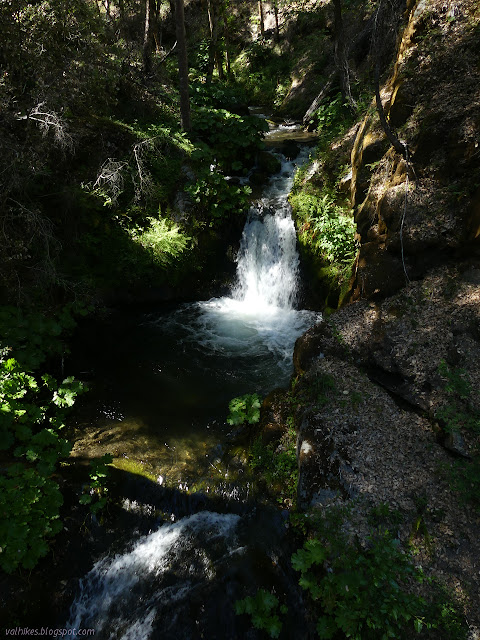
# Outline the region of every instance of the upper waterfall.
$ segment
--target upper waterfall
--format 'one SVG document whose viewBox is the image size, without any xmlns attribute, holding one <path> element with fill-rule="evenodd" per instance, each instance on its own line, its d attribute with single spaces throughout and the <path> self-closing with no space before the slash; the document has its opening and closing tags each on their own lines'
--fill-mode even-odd
<svg viewBox="0 0 480 640">
<path fill-rule="evenodd" d="M 286 308 L 292 308 L 295 302 L 298 286 L 298 268 L 299 260 L 296 248 L 296 235 L 293 221 L 287 213 L 280 211 L 275 215 L 267 214 L 263 219 L 253 218 L 246 224 L 243 234 L 238 260 L 237 273 L 238 281 L 234 293 L 234 297 L 243 302 L 246 308 L 261 310 L 271 306 Z"/>
<path fill-rule="evenodd" d="M 249 217 L 244 229 L 237 261 L 237 282 L 233 294 L 234 299 L 240 301 L 245 309 L 261 314 L 271 307 L 280 307 L 284 309 L 293 309 L 297 299 L 299 275 L 299 258 L 296 245 L 296 232 L 287 198 L 292 186 L 296 166 L 304 163 L 309 151 L 306 147 L 295 161 L 283 158 L 281 171 L 273 178 L 263 197 L 256 206 L 251 209 Z"/>
</svg>

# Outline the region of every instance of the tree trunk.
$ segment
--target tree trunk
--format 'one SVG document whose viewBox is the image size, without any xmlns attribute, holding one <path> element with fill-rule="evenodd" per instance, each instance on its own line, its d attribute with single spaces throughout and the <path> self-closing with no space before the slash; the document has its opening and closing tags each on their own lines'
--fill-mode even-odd
<svg viewBox="0 0 480 640">
<path fill-rule="evenodd" d="M 144 74 L 149 74 L 152 69 L 152 46 L 153 34 L 154 12 L 154 0 L 145 0 L 145 19 L 144 34 L 142 54 Z"/>
<path fill-rule="evenodd" d="M 335 46 L 335 62 L 340 75 L 340 81 L 342 97 L 348 104 L 353 111 L 356 111 L 356 103 L 351 93 L 350 80 L 350 72 L 348 64 L 347 54 L 345 45 L 343 24 L 341 0 L 334 0 L 334 24 Z"/>
<path fill-rule="evenodd" d="M 263 4 L 262 0 L 258 0 L 259 19 L 260 21 L 260 30 L 261 36 L 263 39 L 265 35 L 264 26 L 264 19 Z"/>
<path fill-rule="evenodd" d="M 124 21 L 125 11 L 124 3 L 124 0 L 118 0 L 119 14 L 119 18 L 120 24 L 123 28 Z"/>
<path fill-rule="evenodd" d="M 279 25 L 278 4 L 278 0 L 274 0 L 273 4 L 275 21 L 275 41 L 278 42 L 279 40 Z"/>
<path fill-rule="evenodd" d="M 191 127 L 190 120 L 190 105 L 189 96 L 188 73 L 188 65 L 186 39 L 184 15 L 184 0 L 175 0 L 176 34 L 177 39 L 178 55 L 179 82 L 180 100 L 181 126 L 184 131 L 189 131 Z"/>
<path fill-rule="evenodd" d="M 230 60 L 229 47 L 229 37 L 228 20 L 225 12 L 223 16 L 224 22 L 224 32 L 225 50 L 225 54 L 226 72 L 227 76 L 230 76 L 231 72 Z"/>
<path fill-rule="evenodd" d="M 218 73 L 220 79 L 224 78 L 223 69 L 223 64 L 222 55 L 218 47 L 218 29 L 219 21 L 218 0 L 207 0 L 207 8 L 210 34 L 209 57 L 206 78 L 207 83 L 212 81 L 213 70 L 216 65 Z"/>
<path fill-rule="evenodd" d="M 157 53 L 161 53 L 162 41 L 162 29 L 160 25 L 159 17 L 161 0 L 157 0 L 155 3 L 154 19 L 153 28 L 153 36 L 155 44 L 155 49 Z"/>
<path fill-rule="evenodd" d="M 208 53 L 208 61 L 206 77 L 206 82 L 210 83 L 212 79 L 215 62 L 215 54 L 214 35 L 215 31 L 214 26 L 214 15 L 212 3 L 212 0 L 207 0 L 207 12 L 209 25 L 210 39 Z"/>
</svg>

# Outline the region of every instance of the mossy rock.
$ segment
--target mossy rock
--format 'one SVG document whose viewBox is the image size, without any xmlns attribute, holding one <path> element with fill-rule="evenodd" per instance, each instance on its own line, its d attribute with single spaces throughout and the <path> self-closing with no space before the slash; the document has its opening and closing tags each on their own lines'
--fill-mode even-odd
<svg viewBox="0 0 480 640">
<path fill-rule="evenodd" d="M 279 172 L 281 168 L 281 164 L 277 157 L 268 151 L 263 150 L 258 152 L 257 159 L 257 167 L 260 173 L 266 174 L 268 176 L 274 175 L 274 174 Z"/>
</svg>

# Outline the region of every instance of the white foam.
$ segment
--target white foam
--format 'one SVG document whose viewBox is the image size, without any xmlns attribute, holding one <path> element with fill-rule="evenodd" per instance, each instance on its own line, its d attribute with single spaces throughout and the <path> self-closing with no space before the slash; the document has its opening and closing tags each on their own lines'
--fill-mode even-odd
<svg viewBox="0 0 480 640">
<path fill-rule="evenodd" d="M 182 519 L 175 523 L 164 525 L 154 532 L 139 539 L 130 551 L 114 557 L 107 556 L 96 562 L 93 568 L 81 582 L 79 595 L 72 606 L 68 628 L 93 627 L 105 637 L 107 633 L 113 633 L 111 625 L 122 632 L 124 640 L 145 640 L 149 638 L 158 609 L 186 597 L 192 584 L 202 579 L 211 580 L 214 576 L 214 564 L 210 559 L 208 549 L 201 549 L 200 542 L 208 542 L 209 547 L 216 539 L 222 541 L 228 553 L 237 553 L 235 533 L 240 517 L 234 514 L 221 514 L 204 511 Z M 174 585 L 164 586 L 161 578 L 188 553 L 192 554 L 193 561 L 184 567 L 184 575 Z M 151 583 L 148 595 L 137 596 L 136 591 L 140 583 Z"/>
</svg>

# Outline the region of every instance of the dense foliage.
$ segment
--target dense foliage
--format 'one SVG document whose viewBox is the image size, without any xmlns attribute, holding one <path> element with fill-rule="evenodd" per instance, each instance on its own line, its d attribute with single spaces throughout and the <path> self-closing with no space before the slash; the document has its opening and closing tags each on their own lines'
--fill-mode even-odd
<svg viewBox="0 0 480 640">
<path fill-rule="evenodd" d="M 239 425 L 245 423 L 253 424 L 258 422 L 260 418 L 260 410 L 261 404 L 258 394 L 254 393 L 234 398 L 229 402 L 229 414 L 227 418 L 227 423 L 231 425 Z"/>
<path fill-rule="evenodd" d="M 285 614 L 287 610 L 286 605 L 279 606 L 279 600 L 274 594 L 269 592 L 264 589 L 259 589 L 254 596 L 248 596 L 241 600 L 236 601 L 235 606 L 235 611 L 237 615 L 248 614 L 251 618 L 252 625 L 257 629 L 264 630 L 272 638 L 278 638 L 283 626 L 279 614 Z"/>
<path fill-rule="evenodd" d="M 38 559 L 47 553 L 46 539 L 54 535 L 62 528 L 59 518 L 59 509 L 63 501 L 58 483 L 52 478 L 58 463 L 69 455 L 71 445 L 60 436 L 68 409 L 73 405 L 75 398 L 83 389 L 83 384 L 71 377 L 67 378 L 59 385 L 51 375 L 45 374 L 39 379 L 30 374 L 13 358 L 8 358 L 4 351 L 0 358 L 0 451 L 9 456 L 6 473 L 0 476 L 0 566 L 9 573 L 20 566 L 30 569 L 34 567 Z"/>
<path fill-rule="evenodd" d="M 354 512 L 333 507 L 322 513 L 298 516 L 292 520 L 304 533 L 309 529 L 311 534 L 300 549 L 292 557 L 292 567 L 300 573 L 299 583 L 314 604 L 318 616 L 316 627 L 318 637 L 325 640 L 344 636 L 357 640 L 384 640 L 388 638 L 412 637 L 433 630 L 434 637 L 465 638 L 465 627 L 457 605 L 453 604 L 452 597 L 426 578 L 421 567 L 416 566 L 411 550 L 403 548 L 391 531 L 396 515 L 387 504 L 371 510 L 369 521 L 371 525 L 369 535 L 362 541 L 350 530 L 356 521 Z M 429 601 L 419 595 L 416 585 L 429 582 Z"/>
</svg>

